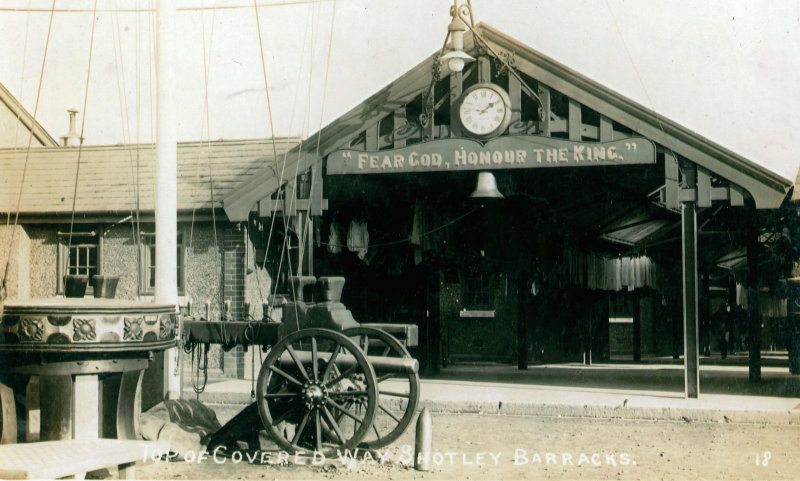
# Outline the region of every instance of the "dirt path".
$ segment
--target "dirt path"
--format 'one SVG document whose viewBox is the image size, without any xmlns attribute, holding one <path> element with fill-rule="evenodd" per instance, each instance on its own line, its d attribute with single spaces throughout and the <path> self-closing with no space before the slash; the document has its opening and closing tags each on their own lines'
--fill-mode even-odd
<svg viewBox="0 0 800 481">
<path fill-rule="evenodd" d="M 434 426 L 432 467 L 429 472 L 414 471 L 409 453 L 413 448 L 413 429 L 386 451 L 352 462 L 329 458 L 319 465 L 313 465 L 314 458 L 280 457 L 279 453 L 267 453 L 263 459 L 283 464 L 252 465 L 245 459 L 237 463 L 234 459 L 210 456 L 202 462 L 157 463 L 138 468 L 137 479 L 449 479 L 457 480 L 504 479 L 764 479 L 796 479 L 800 474 L 800 426 L 753 425 L 749 424 L 640 421 L 434 413 Z"/>
</svg>

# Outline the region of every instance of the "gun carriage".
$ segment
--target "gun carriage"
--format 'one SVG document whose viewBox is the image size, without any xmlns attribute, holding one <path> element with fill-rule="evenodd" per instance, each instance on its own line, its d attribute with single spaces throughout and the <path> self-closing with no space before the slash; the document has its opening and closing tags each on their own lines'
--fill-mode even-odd
<svg viewBox="0 0 800 481">
<path fill-rule="evenodd" d="M 282 322 L 271 322 L 266 312 L 262 321 L 213 321 L 184 318 L 182 332 L 184 348 L 188 350 L 200 345 L 221 344 L 227 348 L 235 345 L 260 346 L 266 354 L 257 377 L 254 401 L 210 438 L 209 448 L 230 443 L 238 439 L 256 440 L 260 425 L 281 449 L 291 452 L 312 452 L 332 453 L 339 449 L 365 448 L 377 449 L 392 443 L 406 430 L 414 416 L 419 398 L 418 362 L 409 353 L 408 348 L 417 346 L 417 326 L 405 324 L 366 324 L 356 322 L 351 313 L 340 301 L 344 277 L 328 277 L 296 276 L 291 279 L 295 299 L 282 305 Z"/>
</svg>

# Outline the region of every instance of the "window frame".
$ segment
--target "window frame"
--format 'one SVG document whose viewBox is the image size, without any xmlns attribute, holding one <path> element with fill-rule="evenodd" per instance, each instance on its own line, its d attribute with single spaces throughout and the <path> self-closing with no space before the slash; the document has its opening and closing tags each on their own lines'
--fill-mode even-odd
<svg viewBox="0 0 800 481">
<path fill-rule="evenodd" d="M 494 309 L 493 288 L 493 282 L 489 275 L 483 272 L 475 274 L 465 274 L 463 280 L 463 307 L 468 311 L 488 311 Z M 476 288 L 472 288 L 476 283 L 481 284 Z"/>
<path fill-rule="evenodd" d="M 103 238 L 104 230 L 102 225 L 93 225 L 91 229 L 82 228 L 80 231 L 73 231 L 71 235 L 73 240 L 77 237 L 94 237 L 95 241 L 93 244 L 82 242 L 77 244 L 73 243 L 68 246 L 70 235 L 69 229 L 65 227 L 65 231 L 59 231 L 56 233 L 57 239 L 57 250 L 56 275 L 57 273 L 56 292 L 57 295 L 64 295 L 64 276 L 68 274 L 69 270 L 70 255 L 69 250 L 73 248 L 92 247 L 96 248 L 95 265 L 95 275 L 103 275 L 103 254 Z M 90 276 L 86 291 L 86 295 L 93 295 L 93 288 Z M 88 254 L 87 256 L 87 270 L 88 268 Z"/>
<path fill-rule="evenodd" d="M 155 295 L 155 287 L 150 285 L 150 281 L 153 277 L 155 272 L 155 263 L 151 267 L 150 256 L 151 248 L 155 251 L 156 232 L 139 232 L 138 259 L 138 274 L 139 281 L 138 285 L 139 295 L 144 296 L 151 296 Z M 185 242 L 186 236 L 185 229 L 178 226 L 177 233 L 177 267 L 178 271 L 176 276 L 178 296 L 185 296 L 186 284 L 186 246 Z"/>
</svg>

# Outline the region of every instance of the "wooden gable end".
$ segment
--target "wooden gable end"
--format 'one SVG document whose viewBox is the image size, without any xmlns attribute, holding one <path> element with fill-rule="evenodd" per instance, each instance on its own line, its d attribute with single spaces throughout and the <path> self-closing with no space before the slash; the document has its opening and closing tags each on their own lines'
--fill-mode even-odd
<svg viewBox="0 0 800 481">
<path fill-rule="evenodd" d="M 480 81 L 493 82 L 507 90 L 512 106 L 512 118 L 505 135 L 533 135 L 560 138 L 573 141 L 606 142 L 635 136 L 647 138 L 656 144 L 659 160 L 664 166 L 664 186 L 660 193 L 660 201 L 668 208 L 676 208 L 681 200 L 696 200 L 699 207 L 710 206 L 713 201 L 725 200 L 739 206 L 749 196 L 757 208 L 774 208 L 781 204 L 792 183 L 764 168 L 591 80 L 484 24 L 475 27 L 486 46 L 469 34 L 465 40 L 465 49 L 479 60 L 467 65 L 463 72 L 455 73 L 437 67 L 439 52 L 435 53 L 361 104 L 313 135 L 289 153 L 281 169 L 261 172 L 242 184 L 223 200 L 225 209 L 231 220 L 244 220 L 259 200 L 270 198 L 285 184 L 316 165 L 321 165 L 326 156 L 337 149 L 375 151 L 397 148 L 423 141 L 462 137 L 454 111 L 455 101 L 466 88 Z"/>
</svg>

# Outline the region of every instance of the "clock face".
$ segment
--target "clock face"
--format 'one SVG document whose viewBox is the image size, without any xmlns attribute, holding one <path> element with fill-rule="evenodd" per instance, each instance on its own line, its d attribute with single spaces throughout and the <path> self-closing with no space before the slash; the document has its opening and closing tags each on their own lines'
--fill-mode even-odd
<svg viewBox="0 0 800 481">
<path fill-rule="evenodd" d="M 488 137 L 501 132 L 507 125 L 509 117 L 509 104 L 508 97 L 502 89 L 493 85 L 479 84 L 468 89 L 462 97 L 458 112 L 462 127 L 469 133 L 477 137 Z"/>
</svg>

